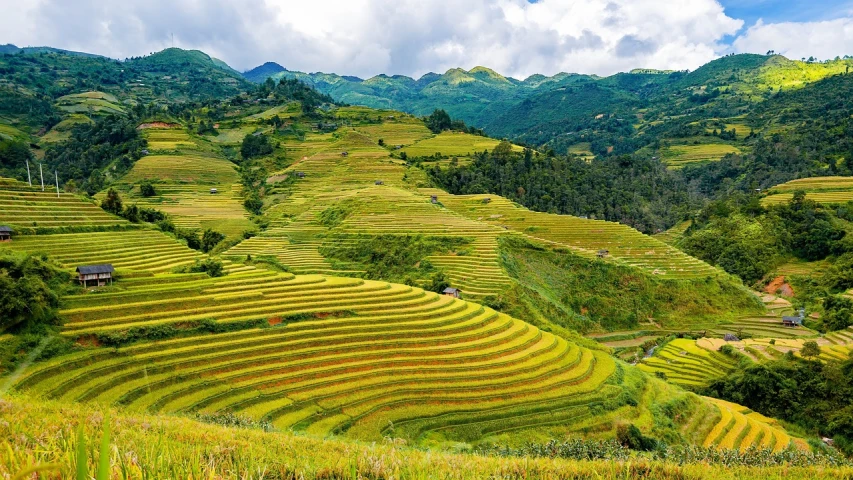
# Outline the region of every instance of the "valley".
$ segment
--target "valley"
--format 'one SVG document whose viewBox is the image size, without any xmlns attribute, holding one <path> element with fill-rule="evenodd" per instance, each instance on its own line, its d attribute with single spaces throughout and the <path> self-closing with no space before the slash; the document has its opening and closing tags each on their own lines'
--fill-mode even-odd
<svg viewBox="0 0 853 480">
<path fill-rule="evenodd" d="M 449 478 L 590 478 L 785 478 L 838 478 L 849 473 L 845 427 L 770 415 L 755 405 L 733 402 L 730 384 L 756 368 L 811 368 L 830 379 L 845 379 L 853 341 L 845 233 L 850 231 L 846 169 L 839 145 L 811 145 L 807 159 L 788 155 L 804 143 L 791 112 L 775 112 L 773 88 L 819 90 L 825 81 L 848 81 L 844 60 L 815 65 L 769 56 L 725 57 L 694 72 L 635 72 L 604 78 L 568 74 L 517 81 L 483 68 L 428 75 L 419 93 L 386 98 L 379 81 L 413 83 L 397 77 L 363 80 L 280 71 L 271 66 L 244 76 L 199 51 L 170 50 L 123 62 L 47 51 L 0 56 L 5 69 L 44 64 L 62 66 L 35 83 L 11 74 L 1 93 L 30 107 L 0 109 L 0 225 L 11 229 L 11 241 L 0 244 L 0 268 L 15 296 L 46 304 L 38 316 L 11 302 L 0 349 L 1 416 L 0 473 L 12 476 L 35 462 L 67 475 L 69 455 L 96 464 L 78 441 L 35 441 L 50 431 L 73 437 L 69 417 L 92 442 L 111 423 L 113 449 L 96 457 L 136 476 L 228 477 L 232 471 L 268 470 L 284 478 L 432 478 L 441 471 Z M 766 270 L 758 274 L 723 247 L 754 244 L 779 240 L 759 254 Z M 97 287 L 77 285 L 77 267 L 110 265 L 110 280 Z M 477 81 L 491 86 L 494 97 L 482 110 L 458 99 Z M 26 167 L 56 171 L 58 186 L 27 182 Z M 117 80 L 55 90 L 90 70 Z M 543 110 L 556 94 L 575 99 L 567 111 Z M 533 454 L 566 441 L 567 454 Z M 127 466 L 120 450 L 144 452 Z M 767 164 L 779 168 L 747 184 Z M 561 120 L 525 126 L 529 117 Z M 813 410 L 822 420 L 836 405 Z M 778 291 L 759 291 L 780 277 Z M 696 107 L 683 117 L 673 114 L 687 105 Z"/>
</svg>

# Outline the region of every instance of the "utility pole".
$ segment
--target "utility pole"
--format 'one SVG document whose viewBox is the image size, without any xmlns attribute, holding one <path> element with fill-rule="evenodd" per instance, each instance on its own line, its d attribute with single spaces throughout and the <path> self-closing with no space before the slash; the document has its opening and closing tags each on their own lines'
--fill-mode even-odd
<svg viewBox="0 0 853 480">
<path fill-rule="evenodd" d="M 61 197 L 60 196 L 60 193 L 58 183 L 58 174 L 56 170 L 55 171 L 55 176 L 56 186 L 57 198 Z"/>
<path fill-rule="evenodd" d="M 30 170 L 28 160 L 26 160 L 27 171 L 28 175 L 28 180 L 29 186 L 32 186 Z"/>
<path fill-rule="evenodd" d="M 42 190 L 44 193 L 45 188 L 44 183 L 43 173 L 42 164 L 39 164 L 40 168 L 40 173 Z"/>
</svg>

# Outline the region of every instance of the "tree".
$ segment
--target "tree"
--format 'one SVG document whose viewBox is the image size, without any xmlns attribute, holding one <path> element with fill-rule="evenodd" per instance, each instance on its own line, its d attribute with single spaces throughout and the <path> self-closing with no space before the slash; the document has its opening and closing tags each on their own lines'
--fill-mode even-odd
<svg viewBox="0 0 853 480">
<path fill-rule="evenodd" d="M 807 358 L 816 357 L 821 354 L 821 348 L 815 341 L 811 340 L 803 343 L 800 353 L 803 358 Z"/>
<path fill-rule="evenodd" d="M 120 215 L 123 209 L 123 203 L 118 193 L 111 187 L 107 192 L 106 196 L 101 202 L 101 208 L 106 211 L 118 215 Z"/>
<path fill-rule="evenodd" d="M 433 132 L 437 134 L 445 130 L 451 129 L 452 122 L 448 113 L 442 109 L 436 109 L 432 114 L 425 119 L 426 126 Z"/>
<path fill-rule="evenodd" d="M 852 319 L 853 315 L 853 302 L 848 298 L 838 295 L 825 297 L 823 303 L 825 314 L 822 320 L 827 331 L 837 331 L 846 329 L 853 323 Z"/>
<path fill-rule="evenodd" d="M 144 197 L 149 198 L 147 197 L 152 197 L 156 195 L 156 191 L 154 185 L 149 181 L 143 181 L 140 185 L 140 194 Z"/>
<path fill-rule="evenodd" d="M 206 253 L 210 252 L 212 250 L 222 241 L 227 237 L 223 234 L 210 229 L 206 229 L 203 234 L 201 240 L 201 250 Z"/>
<path fill-rule="evenodd" d="M 274 148 L 268 136 L 259 134 L 249 134 L 244 139 L 241 145 L 241 153 L 243 160 L 270 154 L 273 152 Z"/>
<path fill-rule="evenodd" d="M 44 255 L 6 253 L 0 253 L 0 332 L 16 326 L 37 323 L 51 323 L 56 321 L 56 310 L 59 306 L 62 293 L 69 288 L 70 274 L 48 260 Z"/>
</svg>

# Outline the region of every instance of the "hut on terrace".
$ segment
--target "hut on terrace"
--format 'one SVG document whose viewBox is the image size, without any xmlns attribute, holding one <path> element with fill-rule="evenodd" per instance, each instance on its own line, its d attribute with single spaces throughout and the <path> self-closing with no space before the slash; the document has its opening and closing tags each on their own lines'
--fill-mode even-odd
<svg viewBox="0 0 853 480">
<path fill-rule="evenodd" d="M 381 180 L 376 180 L 375 183 L 375 185 L 384 185 L 384 182 Z"/>
<path fill-rule="evenodd" d="M 91 282 L 95 284 L 92 286 L 105 286 L 109 283 L 111 286 L 112 282 L 112 276 L 115 270 L 111 264 L 100 264 L 102 265 L 79 266 L 75 269 L 78 275 L 78 281 L 85 287 L 89 287 Z"/>
<path fill-rule="evenodd" d="M 0 225 L 0 242 L 11 242 L 11 236 L 13 232 L 12 228 L 8 226 L 6 226 Z"/>
<path fill-rule="evenodd" d="M 347 151 L 343 151 L 342 153 L 341 151 L 341 155 L 342 157 L 346 157 L 348 156 L 348 152 Z"/>
<path fill-rule="evenodd" d="M 782 316 L 782 322 L 783 326 L 794 327 L 801 326 L 805 316 L 805 308 L 800 308 L 798 316 Z"/>
<path fill-rule="evenodd" d="M 210 190 L 210 194 L 216 194 L 218 193 L 218 189 L 216 188 L 211 188 Z"/>
<path fill-rule="evenodd" d="M 597 256 L 599 258 L 604 258 L 608 256 L 609 254 L 609 250 L 603 249 L 599 250 L 598 249 Z"/>
<path fill-rule="evenodd" d="M 438 203 L 438 199 L 437 195 L 431 195 L 431 203 L 435 204 Z"/>
<path fill-rule="evenodd" d="M 445 289 L 444 288 L 443 294 L 447 296 L 451 296 L 455 298 L 460 298 L 460 291 L 456 288 L 449 287 Z"/>
</svg>

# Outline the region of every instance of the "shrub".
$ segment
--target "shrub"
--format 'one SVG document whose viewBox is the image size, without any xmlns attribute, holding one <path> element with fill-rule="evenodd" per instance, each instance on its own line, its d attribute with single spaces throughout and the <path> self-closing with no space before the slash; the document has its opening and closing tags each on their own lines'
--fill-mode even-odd
<svg viewBox="0 0 853 480">
<path fill-rule="evenodd" d="M 175 273 L 206 273 L 211 277 L 220 277 L 225 275 L 222 262 L 212 258 L 208 258 L 203 260 L 197 260 L 194 264 L 187 266 L 179 267 L 174 270 Z"/>
<path fill-rule="evenodd" d="M 156 195 L 156 191 L 154 185 L 149 181 L 145 181 L 140 184 L 140 194 L 144 197 L 149 198 L 147 197 L 152 197 Z"/>
<path fill-rule="evenodd" d="M 23 254 L 0 252 L 0 331 L 27 324 L 49 324 L 57 321 L 56 310 L 59 306 L 61 295 L 70 288 L 68 284 L 72 275 L 49 260 L 45 255 Z"/>
<path fill-rule="evenodd" d="M 121 214 L 123 208 L 123 204 L 121 199 L 118 193 L 111 187 L 107 192 L 105 198 L 101 202 L 101 208 L 106 211 L 117 215 Z"/>
<path fill-rule="evenodd" d="M 800 352 L 801 356 L 805 358 L 816 357 L 821 354 L 821 349 L 819 345 L 813 340 L 805 341 Z"/>
<path fill-rule="evenodd" d="M 269 154 L 273 152 L 273 146 L 268 136 L 262 135 L 249 134 L 244 139 L 241 145 L 241 154 L 244 159 L 248 159 Z"/>
<path fill-rule="evenodd" d="M 644 436 L 640 430 L 633 424 L 628 425 L 622 424 L 617 426 L 616 437 L 617 435 L 617 441 L 623 446 L 632 450 L 645 451 L 651 451 L 658 448 L 658 442 L 652 438 Z"/>
<path fill-rule="evenodd" d="M 225 235 L 219 232 L 214 231 L 210 229 L 206 229 L 203 234 L 200 243 L 200 248 L 203 252 L 207 253 L 214 249 L 219 243 L 223 241 L 226 237 Z"/>
</svg>

